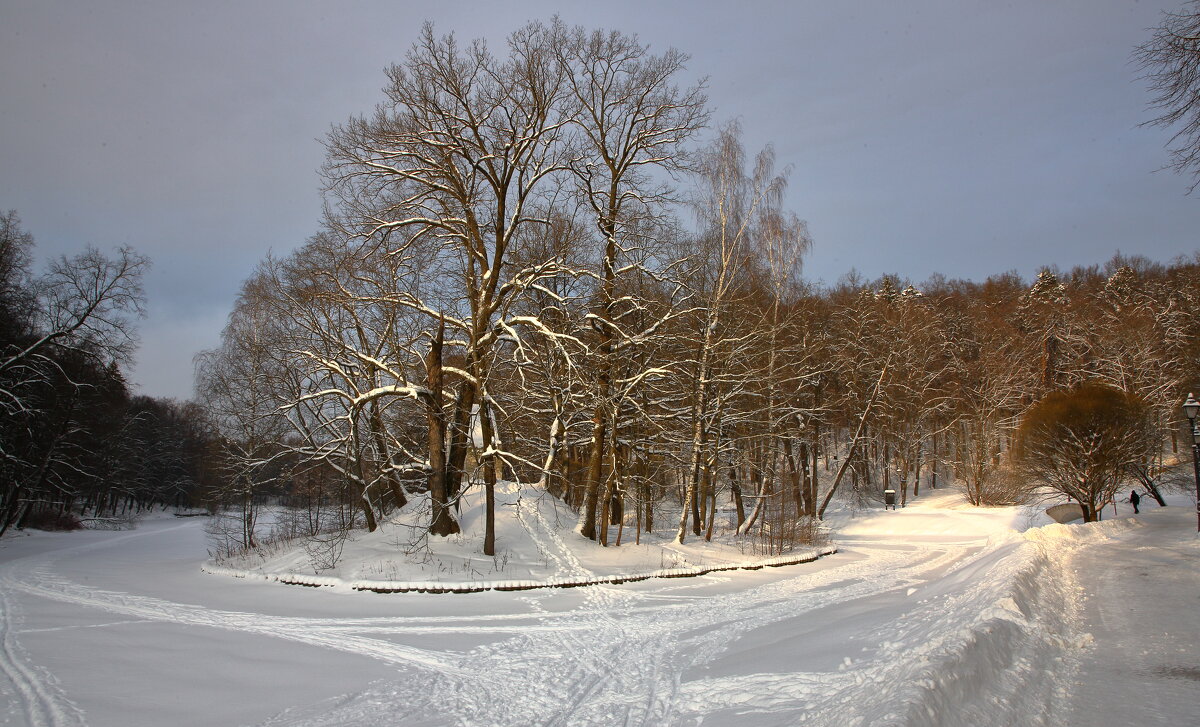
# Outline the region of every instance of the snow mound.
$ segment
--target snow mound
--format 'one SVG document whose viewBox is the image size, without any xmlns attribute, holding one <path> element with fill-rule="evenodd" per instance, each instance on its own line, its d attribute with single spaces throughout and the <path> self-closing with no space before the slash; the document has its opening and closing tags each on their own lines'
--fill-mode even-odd
<svg viewBox="0 0 1200 727">
<path fill-rule="evenodd" d="M 992 546 L 972 570 L 984 569 L 984 575 L 940 598 L 924 625 L 920 618 L 909 621 L 908 634 L 896 639 L 896 658 L 912 666 L 894 697 L 899 706 L 872 724 L 937 725 L 950 724 L 1009 725 L 1013 714 L 1023 714 L 1037 725 L 1054 721 L 1044 706 L 1066 701 L 1079 655 L 1091 642 L 1089 635 L 1077 633 L 1080 588 L 1061 563 L 1068 549 L 1063 541 L 1077 540 L 1076 533 L 1046 530 L 1063 526 L 1030 529 L 1023 539 Z"/>
<path fill-rule="evenodd" d="M 684 544 L 675 543 L 673 527 L 634 538 L 632 532 L 621 532 L 620 547 L 603 547 L 576 533 L 577 515 L 558 499 L 535 487 L 503 482 L 496 489 L 496 555 L 482 554 L 484 526 L 480 492 L 465 495 L 459 522 L 463 532 L 445 538 L 427 536 L 430 503 L 426 496 L 417 496 L 372 533 L 355 532 L 332 544 L 329 538 L 299 540 L 258 549 L 242 556 L 204 563 L 202 571 L 217 575 L 348 591 L 437 593 L 524 590 L 695 576 L 721 571 L 783 566 L 810 562 L 837 551 L 835 546 L 802 547 L 780 554 L 756 554 L 751 545 L 728 534 L 707 541 L 693 537 Z M 610 539 L 616 543 L 619 529 L 612 528 Z"/>
</svg>

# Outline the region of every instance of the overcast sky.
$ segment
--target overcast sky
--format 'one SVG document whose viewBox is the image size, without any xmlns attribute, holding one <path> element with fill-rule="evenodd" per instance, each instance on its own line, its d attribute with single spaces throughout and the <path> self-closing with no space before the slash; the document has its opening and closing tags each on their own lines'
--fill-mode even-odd
<svg viewBox="0 0 1200 727">
<path fill-rule="evenodd" d="M 1196 252 L 1200 198 L 1185 196 L 1188 181 L 1164 170 L 1166 132 L 1145 127 L 1147 93 L 1129 53 L 1178 1 L 1111 0 L 988 2 L 675 2 L 596 0 L 589 2 L 165 2 L 0 0 L 0 210 L 17 209 L 44 259 L 92 244 L 106 250 L 127 243 L 155 260 L 146 284 L 150 312 L 141 329 L 142 347 L 131 378 L 140 391 L 157 396 L 190 397 L 194 353 L 215 346 L 240 284 L 268 251 L 287 252 L 316 230 L 321 206 L 317 175 L 326 129 L 382 101 L 383 67 L 401 60 L 425 19 L 465 39 L 483 37 L 495 44 L 525 21 L 560 15 L 567 23 L 624 30 L 659 50 L 672 46 L 690 54 L 690 80 L 706 77 L 716 123 L 740 117 L 750 150 L 773 142 L 780 163 L 793 165 L 790 207 L 809 223 L 816 245 L 805 263 L 807 277 L 832 283 L 853 267 L 870 279 L 889 272 L 919 282 L 933 273 L 977 279 L 1013 269 L 1028 278 L 1040 267 L 1103 263 L 1118 251 L 1164 261 Z"/>
</svg>

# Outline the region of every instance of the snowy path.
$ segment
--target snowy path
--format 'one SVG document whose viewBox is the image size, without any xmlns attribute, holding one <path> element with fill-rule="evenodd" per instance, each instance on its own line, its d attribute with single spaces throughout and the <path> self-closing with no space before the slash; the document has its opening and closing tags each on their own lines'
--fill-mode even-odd
<svg viewBox="0 0 1200 727">
<path fill-rule="evenodd" d="M 1196 514 L 1188 508 L 1155 509 L 1147 500 L 1148 511 L 1137 519 L 1139 527 L 1124 529 L 1108 528 L 1111 538 L 1079 551 L 1071 561 L 1086 592 L 1085 626 L 1094 637 L 1095 650 L 1085 659 L 1073 692 L 1071 724 L 1114 724 L 1161 725 L 1200 724 L 1200 585 L 1200 539 L 1181 539 L 1178 534 L 1196 530 Z M 1190 722 L 1180 720 L 1180 715 L 1190 715 Z"/>
<path fill-rule="evenodd" d="M 31 663 L 28 655 L 14 634 L 23 622 L 22 614 L 14 598 L 5 588 L 0 587 L 0 634 L 2 638 L 0 645 L 0 670 L 8 682 L 6 692 L 10 706 L 10 713 L 17 709 L 27 720 L 28 724 L 38 727 L 60 727 L 85 724 L 82 713 L 62 692 L 51 675 Z"/>
<path fill-rule="evenodd" d="M 6 700 L 0 725 L 69 725 L 256 724 L 282 726 L 361 724 L 446 725 L 724 725 L 1038 724 L 1071 685 L 1075 586 L 1068 574 L 1047 572 L 1062 554 L 1061 543 L 1027 538 L 968 513 L 911 508 L 906 512 L 857 520 L 839 541 L 842 553 L 805 566 L 570 590 L 433 596 L 349 594 L 215 578 L 196 572 L 204 551 L 199 522 L 155 521 L 132 533 L 87 533 L 8 540 L 0 552 L 0 699 Z"/>
</svg>

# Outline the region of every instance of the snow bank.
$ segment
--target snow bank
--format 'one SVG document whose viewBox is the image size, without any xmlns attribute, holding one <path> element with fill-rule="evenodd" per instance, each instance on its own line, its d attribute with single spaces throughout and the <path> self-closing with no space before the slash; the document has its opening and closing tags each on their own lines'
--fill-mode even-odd
<svg viewBox="0 0 1200 727">
<path fill-rule="evenodd" d="M 1136 519 L 1124 518 L 1096 523 L 1069 525 L 1052 524 L 1030 529 L 1014 539 L 989 546 L 971 569 L 967 586 L 927 599 L 930 618 L 913 620 L 894 642 L 885 644 L 883 657 L 912 665 L 906 673 L 891 677 L 901 683 L 890 701 L 898 706 L 872 716 L 870 723 L 920 726 L 959 725 L 1009 725 L 1017 718 L 1022 724 L 1057 725 L 1056 710 L 1046 706 L 1068 704 L 1080 661 L 1094 640 L 1080 629 L 1083 591 L 1067 561 L 1078 548 L 1106 540 L 1145 525 Z"/>
<path fill-rule="evenodd" d="M 390 593 L 418 592 L 427 593 L 471 593 L 487 591 L 514 591 L 547 588 L 566 588 L 590 585 L 627 583 L 659 578 L 693 577 L 721 571 L 744 570 L 759 570 L 765 567 L 779 567 L 813 562 L 818 558 L 838 552 L 834 545 L 805 550 L 802 555 L 794 554 L 721 565 L 663 569 L 614 575 L 597 575 L 586 578 L 555 577 L 542 580 L 488 580 L 453 583 L 438 581 L 345 580 L 341 578 L 300 573 L 269 573 L 204 564 L 200 569 L 206 573 L 253 580 L 260 580 L 313 587 L 332 587 L 344 590 Z"/>
<path fill-rule="evenodd" d="M 1082 627 L 1083 592 L 1069 561 L 1078 550 L 1144 525 L 1136 519 L 1123 518 L 1085 525 L 1054 525 L 1039 508 L 961 508 L 951 494 L 937 493 L 897 511 L 870 510 L 838 514 L 837 540 L 849 554 L 861 552 L 869 558 L 903 550 L 931 555 L 960 553 L 948 568 L 913 562 L 911 587 L 896 589 L 908 597 L 896 600 L 890 625 L 863 634 L 864 654 L 848 657 L 825 688 L 840 693 L 828 701 L 842 704 L 821 713 L 841 715 L 835 720 L 816 719 L 814 725 L 996 726 L 1056 724 L 1056 705 L 1066 705 L 1073 694 L 1073 677 L 1093 639 Z"/>
<path fill-rule="evenodd" d="M 1064 582 L 1062 572 L 1054 567 L 1049 549 L 1037 537 L 998 547 L 983 560 L 990 572 L 970 587 L 948 596 L 936 615 L 947 626 L 920 639 L 903 639 L 905 661 L 916 666 L 897 696 L 900 706 L 894 724 L 915 725 L 970 724 L 977 725 L 1011 725 L 1013 713 L 1025 715 L 1033 722 L 1048 718 L 1043 706 L 1066 699 L 1069 682 L 1063 653 L 1084 643 L 1072 635 L 1076 616 L 1074 583 Z"/>
<path fill-rule="evenodd" d="M 807 563 L 838 551 L 835 546 L 804 547 L 779 555 L 758 555 L 745 551 L 749 544 L 728 534 L 708 542 L 694 537 L 682 546 L 674 541 L 674 528 L 640 536 L 640 543 L 630 542 L 633 535 L 626 530 L 620 547 L 602 547 L 575 532 L 577 515 L 554 497 L 532 487 L 503 482 L 497 489 L 496 556 L 482 555 L 483 519 L 477 493 L 466 499 L 460 519 L 461 534 L 444 538 L 427 536 L 428 499 L 418 496 L 373 533 L 356 532 L 337 545 L 338 557 L 325 559 L 324 568 L 317 567 L 303 540 L 250 552 L 242 556 L 204 563 L 203 573 L 293 585 L 382 593 L 465 593 L 572 587 L 597 584 L 616 584 L 659 578 L 693 577 L 720 571 L 749 570 Z"/>
</svg>

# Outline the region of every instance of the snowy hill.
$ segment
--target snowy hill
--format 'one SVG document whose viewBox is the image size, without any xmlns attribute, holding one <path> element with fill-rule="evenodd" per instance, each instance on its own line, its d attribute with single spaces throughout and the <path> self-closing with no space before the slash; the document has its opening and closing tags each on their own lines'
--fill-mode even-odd
<svg viewBox="0 0 1200 727">
<path fill-rule="evenodd" d="M 578 535 L 575 529 L 577 514 L 550 494 L 533 487 L 504 482 L 497 487 L 497 552 L 495 556 L 482 555 L 483 512 L 478 489 L 465 494 L 460 521 L 462 533 L 444 538 L 427 536 L 428 504 L 426 496 L 417 496 L 372 533 L 356 530 L 343 538 L 299 539 L 206 564 L 204 569 L 213 574 L 297 584 L 379 592 L 515 590 L 539 587 L 558 587 L 597 583 L 619 583 L 659 577 L 692 576 L 717 571 L 806 563 L 837 550 L 831 545 L 793 548 L 781 553 L 757 553 L 755 538 L 735 539 L 727 526 L 710 543 L 693 536 L 682 545 L 674 541 L 675 529 L 667 522 L 655 533 L 627 534 L 617 547 L 603 547 Z"/>
</svg>

